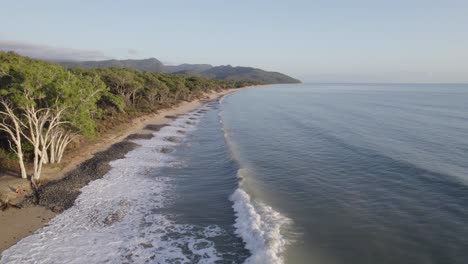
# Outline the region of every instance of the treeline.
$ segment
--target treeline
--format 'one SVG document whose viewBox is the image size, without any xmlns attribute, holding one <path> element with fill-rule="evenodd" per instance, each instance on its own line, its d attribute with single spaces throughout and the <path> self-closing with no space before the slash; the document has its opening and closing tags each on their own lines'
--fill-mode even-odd
<svg viewBox="0 0 468 264">
<path fill-rule="evenodd" d="M 150 112 L 179 103 L 202 97 L 206 92 L 219 91 L 230 88 L 237 88 L 256 84 L 248 81 L 224 81 L 209 79 L 201 76 L 173 75 L 119 68 L 87 69 L 66 69 L 57 64 L 21 56 L 13 52 L 0 52 L 0 137 L 1 141 L 0 152 L 5 165 L 10 157 L 14 157 L 19 165 L 19 172 L 24 179 L 28 176 L 26 164 L 32 162 L 32 172 L 31 179 L 33 184 L 40 178 L 43 164 L 60 162 L 68 145 L 77 137 L 96 138 L 98 125 L 123 115 Z"/>
</svg>

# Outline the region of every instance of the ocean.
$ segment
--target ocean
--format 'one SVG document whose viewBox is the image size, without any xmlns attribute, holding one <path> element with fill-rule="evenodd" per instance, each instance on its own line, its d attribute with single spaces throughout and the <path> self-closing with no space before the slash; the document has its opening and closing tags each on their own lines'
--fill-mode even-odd
<svg viewBox="0 0 468 264">
<path fill-rule="evenodd" d="M 148 140 L 133 140 L 140 146 L 128 153 L 124 159 L 113 161 L 108 174 L 84 187 L 74 206 L 54 218 L 49 224 L 2 253 L 1 263 L 302 263 L 334 264 L 417 263 L 468 263 L 468 125 L 468 85 L 439 84 L 299 84 L 261 86 L 240 90 L 179 117 Z"/>
</svg>

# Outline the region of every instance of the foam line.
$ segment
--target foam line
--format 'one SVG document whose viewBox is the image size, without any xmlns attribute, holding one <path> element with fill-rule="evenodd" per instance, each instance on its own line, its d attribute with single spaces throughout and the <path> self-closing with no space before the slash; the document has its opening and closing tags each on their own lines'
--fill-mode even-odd
<svg viewBox="0 0 468 264">
<path fill-rule="evenodd" d="M 200 263 L 212 263 L 220 259 L 213 242 L 210 238 L 221 235 L 224 231 L 217 226 L 208 226 L 184 225 L 175 223 L 159 211 L 171 201 L 173 194 L 173 183 L 171 179 L 157 174 L 159 168 L 170 165 L 175 158 L 169 154 L 160 153 L 161 148 L 168 148 L 176 146 L 181 143 L 168 141 L 166 137 L 183 137 L 193 130 L 201 117 L 193 112 L 177 118 L 168 126 L 161 128 L 151 140 L 134 140 L 141 146 L 128 153 L 125 158 L 111 162 L 112 169 L 102 178 L 94 181 L 82 188 L 82 192 L 72 207 L 50 221 L 47 225 L 3 252 L 0 263 L 160 263 L 191 263 L 196 260 Z M 175 132 L 182 129 L 188 132 L 183 135 Z"/>
<path fill-rule="evenodd" d="M 279 264 L 284 263 L 282 254 L 287 244 L 287 240 L 281 235 L 281 228 L 286 224 L 290 223 L 289 219 L 277 212 L 271 207 L 259 202 L 252 201 L 251 197 L 239 187 L 232 195 L 230 199 L 234 203 L 233 208 L 236 214 L 235 226 L 237 234 L 243 239 L 246 244 L 246 248 L 253 254 L 244 263 L 260 264 L 262 263 Z"/>
<path fill-rule="evenodd" d="M 289 242 L 281 233 L 281 229 L 287 224 L 291 223 L 290 219 L 282 215 L 271 207 L 259 201 L 254 201 L 246 191 L 242 188 L 243 178 L 250 176 L 245 167 L 238 170 L 237 175 L 239 179 L 239 188 L 231 195 L 230 199 L 233 203 L 233 208 L 236 216 L 235 225 L 234 224 L 236 234 L 241 237 L 246 244 L 246 248 L 253 254 L 244 262 L 248 264 L 280 264 L 285 263 L 282 254 Z M 220 123 L 224 132 L 225 141 L 231 153 L 231 157 L 239 163 L 241 163 L 239 151 L 231 137 L 231 132 L 227 125 L 223 120 L 223 113 L 221 110 L 219 114 L 220 119 Z M 224 97 L 219 101 L 225 103 Z"/>
</svg>

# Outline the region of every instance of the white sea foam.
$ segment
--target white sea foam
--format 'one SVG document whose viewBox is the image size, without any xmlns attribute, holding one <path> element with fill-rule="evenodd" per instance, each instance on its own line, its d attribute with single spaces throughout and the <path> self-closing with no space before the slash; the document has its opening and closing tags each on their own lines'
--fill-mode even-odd
<svg viewBox="0 0 468 264">
<path fill-rule="evenodd" d="M 205 227 L 173 223 L 166 215 L 159 212 L 170 201 L 173 187 L 171 179 L 157 174 L 158 168 L 171 165 L 174 158 L 170 155 L 161 153 L 160 149 L 173 147 L 181 143 L 166 140 L 170 137 L 185 137 L 175 132 L 181 129 L 188 131 L 195 129 L 197 121 L 188 118 L 200 118 L 191 113 L 179 118 L 157 132 L 153 138 L 148 140 L 134 140 L 141 146 L 128 153 L 125 158 L 111 162 L 112 169 L 102 178 L 94 181 L 83 188 L 73 207 L 58 215 L 47 225 L 3 252 L 0 263 L 195 263 L 212 263 L 220 259 L 212 241 L 207 239 L 223 234 L 223 230 L 216 226 Z"/>
<path fill-rule="evenodd" d="M 271 207 L 260 202 L 252 200 L 248 193 L 240 187 L 229 197 L 234 204 L 233 208 L 237 217 L 235 221 L 236 234 L 240 236 L 246 244 L 246 248 L 253 254 L 244 262 L 250 264 L 261 264 L 265 263 L 272 264 L 280 264 L 284 263 L 282 255 L 288 242 L 281 233 L 282 226 L 291 223 L 290 219 L 282 215 Z"/>
<path fill-rule="evenodd" d="M 238 172 L 240 187 L 231 195 L 230 199 L 233 203 L 233 208 L 236 215 L 235 225 L 236 230 L 236 234 L 240 236 L 246 244 L 246 248 L 253 254 L 243 263 L 250 264 L 281 264 L 285 262 L 282 255 L 289 241 L 281 234 L 281 229 L 286 225 L 291 223 L 291 220 L 273 209 L 272 207 L 258 201 L 254 201 L 245 190 L 242 189 L 242 180 L 248 173 L 246 168 L 241 168 Z M 240 156 L 239 151 L 230 136 L 230 131 L 223 120 L 223 112 L 219 111 L 220 123 L 223 130 L 226 143 L 230 151 L 232 158 L 240 163 Z M 220 100 L 222 104 L 227 95 Z"/>
</svg>

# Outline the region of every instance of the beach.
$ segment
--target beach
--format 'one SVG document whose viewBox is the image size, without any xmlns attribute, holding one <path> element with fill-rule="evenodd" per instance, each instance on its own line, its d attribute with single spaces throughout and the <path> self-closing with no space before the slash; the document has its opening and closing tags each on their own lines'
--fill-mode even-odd
<svg viewBox="0 0 468 264">
<path fill-rule="evenodd" d="M 100 178 L 110 170 L 109 162 L 116 159 L 123 158 L 127 152 L 135 148 L 136 144 L 128 141 L 127 139 L 140 139 L 151 138 L 152 134 L 177 117 L 193 110 L 208 102 L 233 91 L 237 89 L 230 89 L 219 92 L 206 94 L 203 99 L 199 99 L 189 102 L 183 102 L 174 107 L 167 109 L 161 109 L 158 113 L 145 115 L 133 119 L 130 123 L 122 124 L 110 132 L 102 134 L 97 141 L 77 147 L 67 153 L 63 163 L 60 167 L 46 166 L 42 179 L 48 182 L 47 187 L 40 190 L 39 206 L 23 201 L 24 194 L 18 194 L 16 190 L 26 190 L 26 194 L 30 189 L 28 182 L 12 175 L 1 175 L 0 180 L 0 195 L 3 200 L 7 199 L 13 203 L 21 203 L 30 205 L 21 209 L 11 208 L 0 212 L 0 226 L 9 228 L 0 228 L 0 252 L 8 248 L 17 242 L 45 225 L 57 214 L 72 206 L 82 187 L 94 180 Z"/>
<path fill-rule="evenodd" d="M 2 251 L 0 263 L 289 263 L 347 263 L 350 258 L 362 263 L 465 263 L 467 240 L 464 226 L 468 213 L 464 206 L 467 202 L 465 135 L 468 127 L 466 101 L 468 94 L 465 85 L 425 85 L 423 97 L 420 93 L 421 85 L 334 85 L 304 84 L 262 86 L 241 90 L 218 99 L 214 96 L 182 111 L 160 113 L 165 120 L 144 122 L 120 135 L 121 139 L 110 142 L 67 173 L 65 178 L 51 182 L 38 192 L 40 207 L 30 207 L 25 210 L 11 209 L 4 212 L 23 215 L 8 216 L 5 229 L 22 231 L 21 235 L 11 234 L 11 247 Z M 459 120 L 455 128 L 447 123 L 449 119 Z M 451 99 L 446 102 L 439 102 L 440 95 Z M 390 102 L 378 101 L 383 97 L 394 99 Z"/>
</svg>

